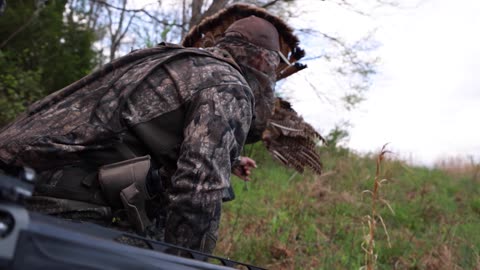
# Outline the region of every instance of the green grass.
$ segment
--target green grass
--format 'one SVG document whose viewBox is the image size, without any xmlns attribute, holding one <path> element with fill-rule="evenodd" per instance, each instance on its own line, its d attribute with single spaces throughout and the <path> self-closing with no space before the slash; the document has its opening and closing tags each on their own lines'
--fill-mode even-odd
<svg viewBox="0 0 480 270">
<path fill-rule="evenodd" d="M 274 161 L 257 144 L 252 155 L 259 166 L 253 173 L 252 182 L 245 183 L 238 179 L 232 179 L 237 199 L 224 205 L 219 241 L 215 254 L 271 269 L 359 269 L 365 265 L 365 253 L 361 247 L 366 231 L 365 216 L 371 214 L 371 200 L 368 194 L 362 195 L 362 191 L 372 188 L 375 174 L 375 156 L 359 156 L 344 149 L 322 149 L 322 156 L 325 166 L 324 175 L 320 177 L 307 173 L 300 175 L 289 169 L 284 168 Z M 376 269 L 480 269 L 480 180 L 467 175 L 452 177 L 443 171 L 418 167 L 410 167 L 399 161 L 386 160 L 383 165 L 381 176 L 391 180 L 380 189 L 380 196 L 388 200 L 396 214 L 391 213 L 387 207 L 379 206 L 378 213 L 382 216 L 387 228 L 392 246 L 388 247 L 387 238 L 379 222 L 375 236 Z"/>
</svg>

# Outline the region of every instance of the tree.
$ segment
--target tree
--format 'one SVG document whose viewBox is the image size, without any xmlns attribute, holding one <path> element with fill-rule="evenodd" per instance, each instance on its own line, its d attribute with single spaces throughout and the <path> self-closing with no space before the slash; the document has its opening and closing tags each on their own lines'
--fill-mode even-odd
<svg viewBox="0 0 480 270">
<path fill-rule="evenodd" d="M 101 0 L 69 0 L 69 9 L 81 21 L 85 22 L 88 28 L 96 33 L 99 46 L 102 52 L 107 51 L 104 55 L 111 61 L 118 55 L 124 54 L 134 48 L 139 48 L 153 45 L 162 41 L 178 43 L 192 26 L 196 25 L 204 18 L 212 15 L 228 5 L 240 0 L 217 0 L 213 1 L 195 0 L 187 0 L 169 1 L 180 3 L 181 5 L 170 6 L 163 1 L 153 2 L 141 7 L 133 7 L 134 1 L 122 0 L 105 1 Z M 274 1 L 250 1 L 251 3 L 270 8 L 279 7 L 281 3 L 293 2 L 293 0 L 278 0 Z"/>
<path fill-rule="evenodd" d="M 32 102 L 44 96 L 65 86 L 89 73 L 96 64 L 95 59 L 95 53 L 92 49 L 94 38 L 93 33 L 85 29 L 83 24 L 71 18 L 64 18 L 66 0 L 60 1 L 25 0 L 21 1 L 9 1 L 8 6 L 0 19 L 0 71 L 0 105 L 2 109 L 0 113 L 0 126 L 12 119 L 15 115 L 24 110 Z"/>
</svg>

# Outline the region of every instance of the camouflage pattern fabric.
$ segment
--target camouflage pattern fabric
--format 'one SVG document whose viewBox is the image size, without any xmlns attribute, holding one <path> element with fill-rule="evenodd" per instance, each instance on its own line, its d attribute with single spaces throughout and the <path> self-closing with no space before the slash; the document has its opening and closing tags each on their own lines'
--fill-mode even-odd
<svg viewBox="0 0 480 270">
<path fill-rule="evenodd" d="M 159 63 L 163 63 L 165 59 L 177 55 L 178 49 L 167 49 L 161 47 L 156 49 L 157 53 L 147 57 L 136 59 L 130 63 L 119 67 L 95 80 L 53 104 L 48 106 L 32 115 L 24 114 L 0 132 L 0 160 L 7 164 L 14 165 L 32 164 L 37 169 L 49 168 L 74 163 L 80 159 L 78 153 L 93 150 L 105 149 L 117 142 L 128 127 L 154 118 L 179 107 L 195 94 L 207 85 L 221 85 L 233 81 L 248 88 L 247 84 L 239 72 L 229 64 L 211 57 L 198 57 L 198 60 L 183 61 L 183 63 L 175 63 L 173 67 L 159 67 Z M 183 72 L 173 72 L 171 79 L 163 80 L 150 75 L 160 68 L 164 68 L 164 72 L 180 70 Z M 146 89 L 151 89 L 142 97 L 147 98 L 136 110 L 136 99 L 130 95 Z M 141 54 L 140 50 L 131 54 Z M 153 101 L 148 99 L 156 95 Z M 168 78 L 169 74 L 162 77 Z"/>
<path fill-rule="evenodd" d="M 186 103 L 186 112 L 183 133 L 183 140 L 180 148 L 175 170 L 168 183 L 166 192 L 168 204 L 165 219 L 165 240 L 170 243 L 194 249 L 211 252 L 215 244 L 220 214 L 223 191 L 230 186 L 231 163 L 239 156 L 248 132 L 253 114 L 253 97 L 250 90 L 232 77 L 223 80 L 229 82 L 224 84 L 219 80 L 216 84 L 202 85 L 202 89 Z M 177 74 L 179 69 L 174 70 L 166 68 L 173 77 L 186 78 L 190 76 L 209 77 L 204 73 Z M 216 71 L 210 74 L 220 74 L 226 71 Z"/>
<path fill-rule="evenodd" d="M 273 88 L 278 57 L 253 45 L 241 43 L 238 39 L 223 40 L 216 49 L 155 48 L 133 52 L 128 61 L 118 61 L 112 64 L 113 68 L 107 72 L 97 72 L 95 77 L 87 78 L 39 102 L 30 110 L 0 132 L 0 160 L 7 164 L 28 165 L 39 170 L 49 170 L 82 163 L 82 153 L 110 148 L 124 137 L 126 132 L 142 125 L 155 124 L 155 120 L 179 109 L 184 119 L 175 128 L 182 130 L 182 139 L 175 157 L 176 162 L 162 174 L 165 188 L 150 205 L 153 209 L 151 217 L 155 225 L 151 230 L 159 239 L 159 232 L 165 231 L 164 236 L 166 242 L 206 252 L 212 252 L 217 238 L 223 193 L 230 185 L 231 164 L 237 159 L 247 138 L 253 119 L 260 124 L 256 129 L 262 129 L 273 108 Z M 151 138 L 141 138 L 145 145 L 153 145 L 155 134 Z M 154 157 L 163 153 L 150 153 Z M 75 217 L 79 215 L 66 214 Z"/>
<path fill-rule="evenodd" d="M 275 100 L 274 91 L 276 79 L 276 69 L 280 63 L 280 59 L 277 52 L 259 47 L 242 39 L 240 35 L 236 33 L 228 33 L 228 35 L 221 39 L 216 46 L 227 50 L 233 57 L 242 70 L 245 77 L 254 94 L 255 100 L 255 115 L 254 120 L 250 128 L 249 135 L 247 139 L 248 144 L 261 140 L 261 133 L 265 130 L 268 121 L 271 117 L 273 113 Z"/>
</svg>

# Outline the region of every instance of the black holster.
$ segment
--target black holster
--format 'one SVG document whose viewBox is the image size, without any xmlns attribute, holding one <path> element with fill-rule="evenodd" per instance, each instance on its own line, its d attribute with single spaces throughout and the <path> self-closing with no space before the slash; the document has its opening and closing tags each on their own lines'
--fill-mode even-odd
<svg viewBox="0 0 480 270">
<path fill-rule="evenodd" d="M 145 205 L 147 201 L 152 199 L 147 189 L 146 182 L 151 166 L 151 157 L 147 155 L 103 166 L 99 170 L 98 179 L 102 190 L 106 199 L 111 206 L 115 208 L 125 208 L 129 222 L 133 225 L 139 233 L 144 233 L 147 226 L 152 224 L 146 213 Z"/>
</svg>

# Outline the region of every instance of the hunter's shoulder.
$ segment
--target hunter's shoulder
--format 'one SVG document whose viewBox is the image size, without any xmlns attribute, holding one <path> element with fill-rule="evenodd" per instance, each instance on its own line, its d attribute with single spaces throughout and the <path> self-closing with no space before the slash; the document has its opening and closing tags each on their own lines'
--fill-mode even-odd
<svg viewBox="0 0 480 270">
<path fill-rule="evenodd" d="M 166 65 L 168 72 L 174 81 L 181 82 L 179 86 L 185 86 L 191 89 L 201 89 L 216 85 L 240 85 L 248 88 L 248 84 L 238 67 L 231 57 L 227 52 L 215 51 L 206 49 L 186 48 L 198 53 L 189 54 L 174 61 Z"/>
</svg>

